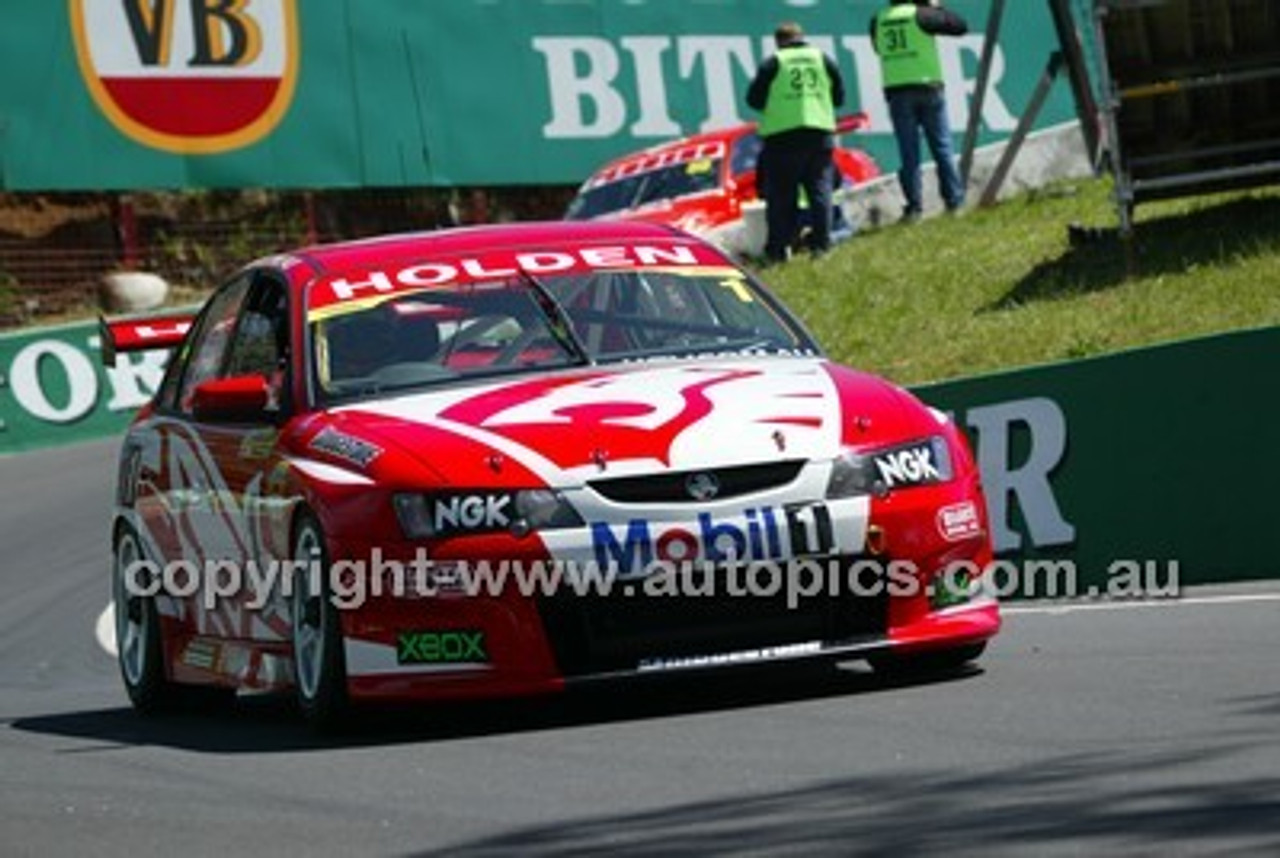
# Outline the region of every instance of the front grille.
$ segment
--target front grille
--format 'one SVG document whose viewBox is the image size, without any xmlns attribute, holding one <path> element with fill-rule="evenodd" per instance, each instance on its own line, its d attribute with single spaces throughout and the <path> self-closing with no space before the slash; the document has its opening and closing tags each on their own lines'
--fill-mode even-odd
<svg viewBox="0 0 1280 858">
<path fill-rule="evenodd" d="M 804 461 L 784 461 L 754 465 L 673 472 L 663 474 L 595 480 L 588 483 L 591 488 L 611 501 L 629 503 L 697 502 L 690 494 L 688 486 L 690 479 L 702 475 L 710 475 L 718 484 L 717 500 L 739 496 L 787 485 L 796 479 L 803 465 Z"/>
<path fill-rule="evenodd" d="M 542 598 L 538 603 L 545 629 L 562 674 L 567 677 L 635 670 L 646 661 L 716 655 L 816 641 L 845 642 L 884 635 L 887 628 L 887 596 L 823 595 L 801 598 L 793 609 L 788 606 L 785 585 L 776 596 L 729 596 L 724 578 L 718 578 L 713 596 L 643 596 L 637 581 L 632 596 L 616 591 L 608 595 L 579 596 L 568 592 Z"/>
</svg>

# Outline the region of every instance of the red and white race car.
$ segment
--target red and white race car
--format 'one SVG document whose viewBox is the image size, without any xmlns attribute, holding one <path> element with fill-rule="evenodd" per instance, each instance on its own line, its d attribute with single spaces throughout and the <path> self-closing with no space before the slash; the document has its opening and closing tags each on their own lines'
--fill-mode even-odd
<svg viewBox="0 0 1280 858">
<path fill-rule="evenodd" d="M 595 172 L 580 187 L 564 215 L 571 220 L 628 220 L 673 225 L 706 239 L 737 259 L 761 256 L 766 234 L 764 207 L 757 188 L 757 161 L 762 145 L 753 122 L 675 140 L 613 159 Z M 833 236 L 838 239 L 851 236 L 855 225 L 848 194 L 853 188 L 880 176 L 880 169 L 871 156 L 861 149 L 841 145 L 834 148 L 832 160 L 836 171 Z M 864 112 L 840 118 L 837 134 L 849 135 L 866 127 L 870 120 Z"/>
<path fill-rule="evenodd" d="M 104 354 L 176 346 L 157 396 L 138 415 L 123 441 L 112 524 L 114 606 L 120 668 L 130 698 L 142 711 L 168 704 L 185 686 L 294 691 L 305 715 L 323 724 L 340 719 L 352 703 L 551 692 L 577 681 L 655 672 L 697 671 L 802 659 L 869 659 L 877 668 L 970 661 L 1000 626 L 998 609 L 979 584 L 991 551 L 978 472 L 956 424 L 885 381 L 828 361 L 808 333 L 752 275 L 709 244 L 667 226 L 562 222 L 464 229 L 306 248 L 251 263 L 215 292 L 198 315 L 105 323 Z"/>
</svg>

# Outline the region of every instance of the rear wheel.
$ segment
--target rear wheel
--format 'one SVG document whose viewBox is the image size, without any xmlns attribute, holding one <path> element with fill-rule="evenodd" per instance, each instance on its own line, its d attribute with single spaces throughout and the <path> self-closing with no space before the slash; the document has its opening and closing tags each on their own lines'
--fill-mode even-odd
<svg viewBox="0 0 1280 858">
<path fill-rule="evenodd" d="M 293 660 L 297 701 L 305 718 L 318 728 L 327 729 L 339 726 L 344 720 L 347 710 L 346 673 L 340 619 L 332 598 L 329 580 L 329 563 L 322 530 L 312 514 L 303 513 L 298 520 L 293 543 L 293 557 L 299 564 L 295 573 L 291 606 L 292 622 Z"/>
<path fill-rule="evenodd" d="M 163 645 L 155 594 L 154 566 L 147 563 L 139 539 L 131 527 L 123 526 L 118 534 L 113 555 L 113 603 L 117 654 L 121 675 L 128 695 L 135 709 L 148 714 L 172 707 L 178 700 L 178 688 L 166 678 Z"/>
</svg>

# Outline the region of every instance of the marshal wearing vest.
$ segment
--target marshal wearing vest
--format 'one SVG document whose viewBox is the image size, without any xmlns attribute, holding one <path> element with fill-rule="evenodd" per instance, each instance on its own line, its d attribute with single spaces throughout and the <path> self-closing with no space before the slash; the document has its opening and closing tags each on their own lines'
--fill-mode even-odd
<svg viewBox="0 0 1280 858">
<path fill-rule="evenodd" d="M 922 29 L 917 20 L 917 7 L 913 4 L 898 4 L 881 11 L 878 16 L 875 47 L 881 61 L 883 84 L 886 89 L 910 85 L 942 86 L 944 80 L 936 36 Z"/>
<path fill-rule="evenodd" d="M 789 21 L 775 30 L 776 53 L 764 60 L 746 92 L 746 103 L 761 114 L 757 130 L 764 144 L 757 162 L 757 188 L 766 205 L 767 236 L 764 255 L 771 261 L 785 261 L 800 232 L 800 193 L 808 198 L 809 229 L 804 239 L 811 252 L 821 253 L 830 248 L 834 134 L 836 126 L 836 109 L 844 104 L 844 85 L 836 61 L 804 41 L 801 27 Z"/>
<path fill-rule="evenodd" d="M 957 36 L 967 33 L 967 23 L 958 15 L 929 0 L 891 0 L 891 4 L 873 17 L 870 26 L 872 44 L 879 57 L 884 89 L 901 161 L 899 177 L 904 199 L 904 221 L 915 221 L 922 215 L 923 205 L 920 171 L 921 154 L 920 139 L 922 132 L 936 165 L 940 198 L 948 211 L 957 211 L 964 204 L 965 190 L 954 161 L 944 88 L 943 65 L 938 42 L 938 36 Z"/>
<path fill-rule="evenodd" d="M 834 132 L 836 124 L 834 108 L 831 99 L 831 80 L 826 72 L 822 52 L 808 45 L 793 45 L 777 50 L 778 70 L 768 91 L 766 106 L 758 127 L 759 136 L 767 138 L 781 132 L 804 128 L 819 129 L 829 133 Z"/>
</svg>

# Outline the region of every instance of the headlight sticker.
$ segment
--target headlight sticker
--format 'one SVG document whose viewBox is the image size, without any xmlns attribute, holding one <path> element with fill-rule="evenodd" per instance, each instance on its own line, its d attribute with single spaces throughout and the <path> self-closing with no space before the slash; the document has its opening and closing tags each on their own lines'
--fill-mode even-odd
<svg viewBox="0 0 1280 858">
<path fill-rule="evenodd" d="M 889 489 L 935 484 L 951 479 L 951 465 L 944 439 L 934 438 L 928 440 L 873 454 L 872 459 L 877 478 Z"/>
<path fill-rule="evenodd" d="M 432 521 L 434 532 L 441 535 L 460 532 L 475 532 L 507 529 L 512 523 L 515 503 L 511 492 L 446 495 L 434 497 Z"/>
<path fill-rule="evenodd" d="M 396 513 L 407 536 L 415 539 L 508 531 L 517 536 L 524 536 L 533 530 L 554 529 L 582 526 L 582 521 L 561 493 L 548 489 L 530 489 L 489 491 L 477 489 L 450 493 L 399 493 L 394 498 Z"/>
</svg>

